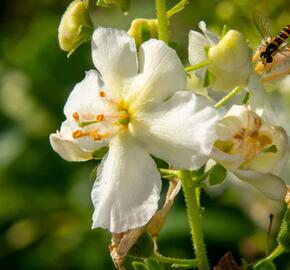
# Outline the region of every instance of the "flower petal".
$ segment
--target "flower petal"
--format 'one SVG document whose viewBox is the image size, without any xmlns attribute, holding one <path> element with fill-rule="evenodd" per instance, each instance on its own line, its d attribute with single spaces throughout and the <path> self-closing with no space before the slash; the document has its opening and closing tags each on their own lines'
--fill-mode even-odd
<svg viewBox="0 0 290 270">
<path fill-rule="evenodd" d="M 111 140 L 109 151 L 98 170 L 98 175 L 92 191 L 92 199 L 95 209 L 93 216 L 93 228 L 100 227 L 108 229 L 112 232 L 119 233 L 138 227 L 145 225 L 153 215 L 157 209 L 161 186 L 161 182 L 160 175 L 153 160 L 147 152 L 129 135 L 120 135 Z"/>
<path fill-rule="evenodd" d="M 125 80 L 138 74 L 138 70 L 136 50 L 136 47 L 134 39 L 127 32 L 114 29 L 98 27 L 94 32 L 92 38 L 92 56 L 94 64 L 97 69 L 101 74 L 104 81 L 109 88 L 112 94 L 116 98 L 120 98 L 122 93 L 121 92 L 124 87 Z"/>
<path fill-rule="evenodd" d="M 286 194 L 287 189 L 286 185 L 282 179 L 277 176 L 270 173 L 264 173 L 248 170 L 234 170 L 236 171 L 232 171 L 237 177 L 246 182 L 252 185 L 261 192 L 268 197 L 273 200 L 283 200 Z"/>
<path fill-rule="evenodd" d="M 182 64 L 178 56 L 174 50 L 161 41 L 152 39 L 141 45 L 138 56 L 140 73 L 132 82 L 126 99 L 131 103 L 131 109 L 138 108 L 146 102 L 153 103 L 162 101 L 171 96 L 175 92 L 179 90 L 184 90 L 186 85 L 186 75 Z"/>
<path fill-rule="evenodd" d="M 210 45 L 209 41 L 208 40 L 205 36 L 198 32 L 193 30 L 189 32 L 189 36 L 188 53 L 189 62 L 191 65 L 195 65 L 200 63 L 205 60 L 206 60 L 205 47 Z M 196 71 L 196 73 L 197 77 L 203 81 L 206 73 L 207 67 L 205 67 Z"/>
<path fill-rule="evenodd" d="M 213 108 L 205 97 L 195 95 L 189 92 L 181 91 L 176 93 L 169 99 L 150 111 L 137 114 L 129 127 L 130 132 L 143 143 L 151 154 L 168 162 L 176 168 L 185 168 L 196 169 L 204 165 L 207 160 L 212 147 L 213 143 L 216 138 L 215 127 L 219 117 L 217 111 Z"/>
<path fill-rule="evenodd" d="M 73 120 L 73 113 L 75 112 L 82 113 L 84 110 L 86 114 L 87 113 L 98 114 L 100 110 L 103 106 L 103 102 L 100 99 L 99 90 L 105 88 L 104 84 L 95 70 L 91 70 L 85 73 L 85 77 L 82 81 L 76 84 L 69 96 L 64 108 L 64 114 L 68 120 Z"/>
<path fill-rule="evenodd" d="M 85 161 L 91 159 L 92 159 L 92 152 L 88 151 L 84 151 L 71 136 L 72 132 L 70 128 L 67 121 L 66 121 L 62 124 L 61 131 L 50 135 L 49 139 L 52 147 L 54 151 L 58 153 L 62 158 L 68 161 Z"/>
<path fill-rule="evenodd" d="M 198 25 L 200 29 L 204 34 L 207 38 L 210 44 L 212 45 L 216 45 L 219 41 L 219 37 L 207 29 L 206 23 L 204 21 L 200 21 Z"/>
<path fill-rule="evenodd" d="M 234 170 L 238 168 L 244 161 L 244 157 L 240 154 L 228 154 L 222 151 L 216 147 L 213 147 L 210 156 L 212 159 L 219 163 L 224 167 L 229 170 Z"/>
<path fill-rule="evenodd" d="M 261 172 L 271 172 L 279 175 L 284 168 L 288 160 L 289 156 L 289 152 L 288 137 L 286 131 L 281 127 L 271 127 L 273 140 L 272 145 L 275 145 L 277 149 L 276 153 L 263 152 L 259 154 L 249 163 L 248 168 L 253 170 L 257 170 Z"/>
</svg>

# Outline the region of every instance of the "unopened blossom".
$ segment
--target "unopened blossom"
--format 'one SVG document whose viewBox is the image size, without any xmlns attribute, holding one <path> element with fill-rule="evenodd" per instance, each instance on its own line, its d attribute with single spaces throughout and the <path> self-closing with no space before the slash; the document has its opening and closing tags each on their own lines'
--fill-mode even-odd
<svg viewBox="0 0 290 270">
<path fill-rule="evenodd" d="M 213 82 L 212 89 L 216 91 L 222 91 L 227 92 L 238 86 L 246 85 L 252 69 L 251 58 L 251 51 L 244 37 L 240 32 L 233 30 L 228 31 L 221 39 L 206 29 L 206 26 L 204 22 L 200 22 L 199 26 L 203 33 L 203 34 L 196 31 L 189 31 L 189 46 L 188 51 L 190 64 L 194 66 L 206 60 L 208 61 L 208 65 L 196 74 L 202 79 L 204 79 L 206 69 L 213 77 Z M 206 50 L 208 51 L 206 55 Z"/>
<path fill-rule="evenodd" d="M 137 18 L 131 22 L 131 25 L 127 33 L 133 37 L 134 37 L 137 47 L 138 47 L 144 42 L 152 38 L 157 38 L 158 36 L 158 27 L 157 20 L 155 19 L 151 19 Z"/>
<path fill-rule="evenodd" d="M 288 159 L 289 153 L 287 134 L 283 128 L 279 126 L 274 126 L 268 123 L 257 114 L 244 105 L 234 105 L 220 121 L 217 126 L 217 132 L 218 138 L 215 142 L 211 156 L 228 170 L 232 172 L 240 179 L 252 185 L 273 200 L 283 200 L 286 193 L 286 186 L 284 182 L 279 176 Z"/>
<path fill-rule="evenodd" d="M 207 99 L 185 91 L 186 77 L 182 64 L 175 51 L 168 46 L 164 42 L 152 39 L 142 44 L 137 52 L 134 39 L 125 32 L 112 29 L 98 28 L 94 31 L 92 42 L 92 55 L 94 64 L 97 70 L 92 70 L 86 73 L 85 79 L 76 85 L 70 95 L 64 109 L 66 119 L 63 123 L 60 131 L 50 136 L 51 145 L 56 152 L 65 159 L 71 161 L 80 161 L 91 159 L 95 151 L 106 145 L 110 147 L 98 169 L 97 176 L 92 192 L 92 200 L 95 208 L 93 216 L 93 228 L 99 227 L 106 228 L 115 233 L 122 232 L 145 225 L 157 210 L 161 186 L 160 174 L 150 154 L 166 161 L 176 168 L 196 169 L 205 164 L 211 151 L 213 143 L 216 138 L 215 131 L 215 126 L 218 120 L 217 112 L 210 104 Z"/>
<path fill-rule="evenodd" d="M 70 4 L 65 12 L 62 17 L 58 30 L 58 37 L 60 48 L 70 54 L 74 52 L 77 47 L 90 39 L 93 31 L 93 26 L 90 20 L 87 8 L 85 1 L 81 0 L 75 0 Z"/>
</svg>

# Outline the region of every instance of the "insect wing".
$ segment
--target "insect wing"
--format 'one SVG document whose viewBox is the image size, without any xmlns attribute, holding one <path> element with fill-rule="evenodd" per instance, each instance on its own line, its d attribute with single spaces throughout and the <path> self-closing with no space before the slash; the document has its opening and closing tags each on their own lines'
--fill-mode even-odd
<svg viewBox="0 0 290 270">
<path fill-rule="evenodd" d="M 268 19 L 259 11 L 255 9 L 254 9 L 252 13 L 253 20 L 256 27 L 259 32 L 262 36 L 263 38 L 272 36 L 271 35 L 270 30 L 270 24 Z"/>
</svg>

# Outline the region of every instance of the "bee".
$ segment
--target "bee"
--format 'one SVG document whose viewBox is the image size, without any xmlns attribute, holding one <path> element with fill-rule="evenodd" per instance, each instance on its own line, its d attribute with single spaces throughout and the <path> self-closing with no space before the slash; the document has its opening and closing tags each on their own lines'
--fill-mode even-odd
<svg viewBox="0 0 290 270">
<path fill-rule="evenodd" d="M 274 56 L 278 53 L 283 54 L 289 50 L 286 43 L 287 38 L 290 36 L 290 23 L 285 27 L 273 38 L 271 37 L 270 32 L 270 25 L 266 17 L 262 15 L 259 11 L 255 10 L 253 12 L 253 19 L 256 27 L 264 39 L 257 52 L 253 60 L 256 61 L 258 57 L 260 61 L 265 65 L 272 63 Z"/>
</svg>

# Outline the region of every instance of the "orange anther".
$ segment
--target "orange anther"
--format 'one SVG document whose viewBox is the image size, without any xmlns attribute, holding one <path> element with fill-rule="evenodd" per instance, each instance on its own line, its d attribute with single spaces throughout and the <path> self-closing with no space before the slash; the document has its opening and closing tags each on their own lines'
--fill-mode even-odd
<svg viewBox="0 0 290 270">
<path fill-rule="evenodd" d="M 100 114 L 96 116 L 96 120 L 101 122 L 102 121 L 104 120 L 104 115 L 102 114 Z"/>
<path fill-rule="evenodd" d="M 99 93 L 100 98 L 101 97 L 105 97 L 106 95 L 104 91 L 102 89 Z"/>
<path fill-rule="evenodd" d="M 79 114 L 76 112 L 74 112 L 73 115 L 72 115 L 75 121 L 79 121 L 80 117 L 79 119 Z"/>
<path fill-rule="evenodd" d="M 95 132 L 91 132 L 90 136 L 94 139 L 92 140 L 99 141 L 103 138 L 102 137 L 98 132 L 94 131 Z"/>
<path fill-rule="evenodd" d="M 72 133 L 72 137 L 75 139 L 77 139 L 81 137 L 87 135 L 85 133 L 80 130 L 78 130 Z"/>
</svg>

